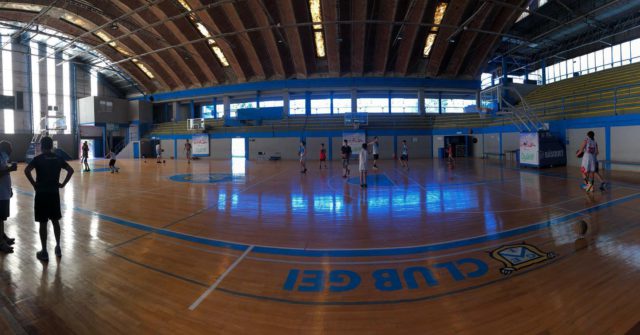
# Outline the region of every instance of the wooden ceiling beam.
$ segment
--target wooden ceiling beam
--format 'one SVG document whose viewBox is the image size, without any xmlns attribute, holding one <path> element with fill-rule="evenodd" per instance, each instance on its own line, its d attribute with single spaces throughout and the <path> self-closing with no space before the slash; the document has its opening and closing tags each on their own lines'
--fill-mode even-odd
<svg viewBox="0 0 640 335">
<path fill-rule="evenodd" d="M 339 76 L 341 72 L 340 61 L 340 44 L 338 32 L 339 30 L 338 24 L 327 24 L 323 26 L 324 30 L 326 54 L 327 55 L 328 71 L 331 76 Z M 337 0 L 322 0 L 321 5 L 323 21 L 330 22 L 338 20 Z"/>
<path fill-rule="evenodd" d="M 272 30 L 262 30 L 260 33 L 267 48 L 267 51 L 276 79 L 281 79 L 286 78 L 286 73 L 283 65 L 282 58 L 278 48 L 277 41 Z M 260 0 L 248 0 L 247 4 L 251 11 L 258 26 L 266 27 L 272 25 L 270 19 L 265 11 L 266 10 L 260 2 Z"/>
<path fill-rule="evenodd" d="M 149 57 L 146 57 L 146 65 L 154 72 L 156 72 L 156 76 L 159 81 L 166 83 L 166 89 L 171 90 L 188 87 L 169 65 L 165 59 L 161 58 L 157 53 Z M 129 36 L 117 42 L 127 47 L 136 54 L 145 52 L 155 49 L 152 45 L 154 42 L 142 35 L 134 34 L 130 34 Z M 121 1 L 115 0 L 111 2 L 116 6 L 104 6 L 104 3 L 98 2 L 93 5 L 99 8 L 106 12 L 110 12 L 116 10 L 115 16 L 120 16 L 132 10 L 128 7 L 123 5 Z M 119 24 L 117 30 L 106 31 L 110 36 L 117 37 L 130 32 L 125 24 Z M 132 14 L 128 19 L 139 19 L 138 14 Z M 133 40 L 134 44 L 126 43 L 128 39 Z"/>
<path fill-rule="evenodd" d="M 364 71 L 365 45 L 366 33 L 366 24 L 362 23 L 353 23 L 351 29 L 352 33 L 351 40 L 351 69 L 352 75 L 357 76 L 362 75 Z M 367 0 L 351 0 L 351 6 L 352 20 L 357 21 L 362 21 L 367 19 Z"/>
<path fill-rule="evenodd" d="M 285 34 L 297 77 L 300 78 L 305 78 L 308 76 L 307 67 L 299 31 L 300 28 L 296 27 L 287 27 L 289 28 L 284 28 Z M 296 20 L 293 1 L 301 1 L 299 0 L 283 0 L 278 2 L 279 17 L 281 18 L 282 24 L 291 25 L 296 25 Z"/>
<path fill-rule="evenodd" d="M 445 76 L 450 77 L 454 77 L 458 75 L 467 55 L 468 55 L 474 42 L 481 33 L 476 31 L 462 30 L 457 35 L 452 37 L 456 42 L 454 51 L 449 60 L 449 62 L 444 73 Z M 491 3 L 486 2 L 481 4 L 471 21 L 469 22 L 468 27 L 472 29 L 482 29 L 486 23 L 495 5 Z"/>
<path fill-rule="evenodd" d="M 222 51 L 229 64 L 229 66 L 233 71 L 234 79 L 239 82 L 247 82 L 247 71 L 243 68 L 243 64 L 240 63 L 234 52 L 234 48 L 226 38 L 215 38 L 215 41 Z M 220 26 L 214 21 L 210 13 L 206 11 L 197 12 L 197 16 L 212 34 L 219 34 L 222 30 Z M 199 7 L 203 6 L 203 2 L 199 0 L 189 0 L 189 3 L 194 7 Z M 219 8 L 214 9 L 219 11 Z"/>
<path fill-rule="evenodd" d="M 437 77 L 440 73 L 440 71 L 444 64 L 446 55 L 450 45 L 448 38 L 455 30 L 455 28 L 449 28 L 441 27 L 438 31 L 437 36 L 431 50 L 428 60 L 428 64 L 426 70 L 426 76 Z M 476 1 L 470 0 L 452 0 L 449 4 L 444 16 L 442 23 L 444 25 L 455 26 L 457 27 L 462 22 L 467 6 L 475 6 Z M 428 30 L 422 38 L 421 48 L 424 48 L 424 41 L 427 37 Z M 433 12 L 429 13 L 430 17 L 428 22 L 433 22 Z"/>
<path fill-rule="evenodd" d="M 485 34 L 476 40 L 475 47 L 473 54 L 473 60 L 467 62 L 465 68 L 460 75 L 478 79 L 490 53 L 497 47 L 501 37 L 500 34 Z M 516 19 L 520 14 L 522 10 L 512 8 L 502 7 L 492 21 L 493 23 L 489 29 L 491 31 L 502 33 L 514 24 Z M 524 5 L 528 0 L 509 0 L 507 2 L 520 7 Z"/>
<path fill-rule="evenodd" d="M 250 64 L 255 75 L 253 79 L 262 80 L 266 79 L 265 73 L 255 46 L 257 42 L 253 40 L 251 34 L 247 33 L 245 26 L 233 4 L 227 4 L 222 6 L 224 12 L 235 31 L 245 31 L 244 33 L 238 36 L 241 45 L 244 50 Z"/>
<path fill-rule="evenodd" d="M 373 74 L 378 75 L 383 75 L 385 72 L 390 52 L 391 40 L 393 29 L 393 25 L 385 24 L 377 24 L 375 31 L 376 34 L 373 52 Z M 384 21 L 394 21 L 398 5 L 398 0 L 386 0 L 379 3 L 379 11 L 377 18 Z"/>
<path fill-rule="evenodd" d="M 420 47 L 420 40 L 423 44 L 425 39 L 418 38 L 419 25 L 409 25 L 403 25 L 398 34 L 401 39 L 394 41 L 392 48 L 397 49 L 397 52 L 395 64 L 395 73 L 399 75 L 408 75 L 408 67 L 416 46 Z M 408 22 L 413 23 L 419 23 L 423 20 L 428 3 L 426 0 L 418 0 L 414 6 L 410 8 L 407 17 Z"/>
<path fill-rule="evenodd" d="M 145 93 L 154 92 L 159 88 L 146 75 L 130 62 L 126 62 L 117 68 L 127 74 Z M 81 35 L 87 31 L 57 18 L 53 18 L 45 15 L 38 20 L 38 24 L 45 26 L 54 30 L 62 32 L 74 38 Z M 29 22 L 38 14 L 30 12 L 10 11 L 0 10 L 0 16 L 3 20 L 19 22 Z M 110 47 L 102 47 L 99 52 L 108 60 L 115 62 L 123 59 L 125 57 Z M 90 46 L 94 46 L 103 42 L 94 35 L 90 35 L 77 40 Z"/>
</svg>

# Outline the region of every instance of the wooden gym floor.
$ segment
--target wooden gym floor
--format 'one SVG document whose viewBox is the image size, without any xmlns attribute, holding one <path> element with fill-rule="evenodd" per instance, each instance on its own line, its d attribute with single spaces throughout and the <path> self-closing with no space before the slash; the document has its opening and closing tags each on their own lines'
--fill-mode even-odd
<svg viewBox="0 0 640 335">
<path fill-rule="evenodd" d="M 350 180 L 341 179 L 341 163 L 333 162 L 328 170 L 318 171 L 317 162 L 310 161 L 307 175 L 299 174 L 297 162 L 225 161 L 167 162 L 120 160 L 121 173 L 106 173 L 106 161 L 97 160 L 91 173 L 81 172 L 78 161 L 72 181 L 60 194 L 63 200 L 62 259 L 42 263 L 34 257 L 39 245 L 37 224 L 33 220 L 33 192 L 22 173 L 24 165 L 13 175 L 14 193 L 6 232 L 16 238 L 15 253 L 0 256 L 0 334 L 508 334 L 627 334 L 640 320 L 640 178 L 634 173 L 613 172 L 610 190 L 584 194 L 576 168 L 521 170 L 512 165 L 483 160 L 459 160 L 453 169 L 438 160 L 413 160 L 408 171 L 391 161 L 382 161 L 379 171 L 370 171 L 368 190 L 360 189 L 355 164 Z M 53 237 L 50 227 L 49 250 L 53 257 Z"/>
</svg>

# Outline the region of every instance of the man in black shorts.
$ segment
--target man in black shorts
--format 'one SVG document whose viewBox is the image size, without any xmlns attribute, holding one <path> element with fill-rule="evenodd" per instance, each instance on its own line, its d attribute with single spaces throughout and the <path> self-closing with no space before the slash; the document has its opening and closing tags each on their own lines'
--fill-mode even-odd
<svg viewBox="0 0 640 335">
<path fill-rule="evenodd" d="M 64 188 L 69 181 L 74 171 L 70 165 L 60 157 L 53 153 L 53 140 L 49 137 L 44 137 L 41 141 L 42 154 L 35 157 L 28 165 L 25 169 L 25 175 L 36 191 L 34 208 L 35 216 L 35 220 L 40 223 L 39 233 L 42 246 L 42 250 L 36 253 L 36 257 L 40 260 L 45 262 L 49 259 L 46 247 L 47 239 L 47 223 L 50 219 L 53 225 L 56 242 L 55 253 L 57 257 L 61 257 L 60 240 L 60 230 L 59 221 L 61 218 L 59 188 Z M 60 173 L 63 168 L 67 173 L 63 183 L 59 183 Z M 36 181 L 33 177 L 31 171 L 36 169 Z"/>
<path fill-rule="evenodd" d="M 347 178 L 347 177 L 350 173 L 349 164 L 349 160 L 352 153 L 352 149 L 351 148 L 348 144 L 348 140 L 344 140 L 344 144 L 341 148 L 342 159 L 343 171 L 343 178 Z"/>
<path fill-rule="evenodd" d="M 4 232 L 4 226 L 5 222 L 10 215 L 10 200 L 13 195 L 10 173 L 16 171 L 17 167 L 16 163 L 10 163 L 10 158 L 12 151 L 11 143 L 3 140 L 4 141 L 0 141 L 0 235 L 0 252 L 9 253 L 13 253 L 13 245 L 15 241 L 13 238 L 9 238 Z"/>
</svg>

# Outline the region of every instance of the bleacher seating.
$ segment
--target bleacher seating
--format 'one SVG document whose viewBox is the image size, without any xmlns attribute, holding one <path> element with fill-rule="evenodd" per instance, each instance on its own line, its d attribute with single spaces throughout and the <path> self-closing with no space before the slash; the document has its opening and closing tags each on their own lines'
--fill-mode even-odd
<svg viewBox="0 0 640 335">
<path fill-rule="evenodd" d="M 608 115 L 621 114 L 636 113 L 640 112 L 640 63 L 636 63 L 563 80 L 539 87 L 527 95 L 525 99 L 532 110 L 536 112 L 542 121 Z M 475 113 L 462 113 L 460 114 L 428 114 L 424 115 L 376 114 L 369 114 L 367 129 L 416 129 L 473 128 L 511 124 L 510 119 L 505 117 L 481 118 Z M 314 131 L 329 130 L 347 130 L 352 128 L 344 125 L 344 115 L 310 115 L 306 116 L 293 116 L 278 120 L 266 120 L 259 126 L 225 127 L 222 119 L 206 119 L 205 125 L 209 132 L 264 132 L 302 130 Z M 160 123 L 151 131 L 151 135 L 174 134 L 186 134 L 191 133 L 187 128 L 187 121 Z"/>
<path fill-rule="evenodd" d="M 609 115 L 622 114 L 638 112 L 640 105 L 640 63 L 636 63 L 563 80 L 539 87 L 527 95 L 525 99 L 531 108 L 544 120 Z"/>
</svg>

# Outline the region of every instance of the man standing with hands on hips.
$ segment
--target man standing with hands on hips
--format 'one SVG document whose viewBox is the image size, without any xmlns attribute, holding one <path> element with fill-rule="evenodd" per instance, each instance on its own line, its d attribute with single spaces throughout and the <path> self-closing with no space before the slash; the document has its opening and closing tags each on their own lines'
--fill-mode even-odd
<svg viewBox="0 0 640 335">
<path fill-rule="evenodd" d="M 53 153 L 53 140 L 49 137 L 44 137 L 41 141 L 42 154 L 35 157 L 28 165 L 25 169 L 25 175 L 36 191 L 34 207 L 35 220 L 41 224 L 39 230 L 42 250 L 36 253 L 36 257 L 43 262 L 49 261 L 46 245 L 47 241 L 47 225 L 48 219 L 52 221 L 56 243 L 55 252 L 57 257 L 61 257 L 60 238 L 60 229 L 59 220 L 62 218 L 60 206 L 60 202 L 59 189 L 66 186 L 74 172 L 73 168 L 62 158 Z M 61 169 L 65 169 L 67 173 L 63 183 L 59 181 Z M 36 169 L 36 179 L 34 179 L 31 172 Z"/>
</svg>

